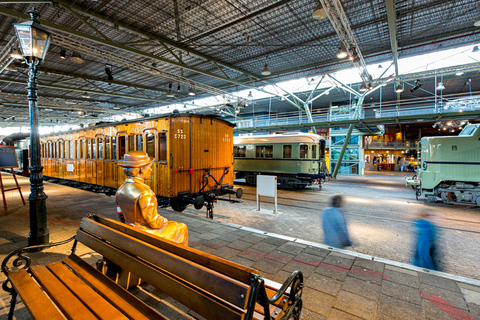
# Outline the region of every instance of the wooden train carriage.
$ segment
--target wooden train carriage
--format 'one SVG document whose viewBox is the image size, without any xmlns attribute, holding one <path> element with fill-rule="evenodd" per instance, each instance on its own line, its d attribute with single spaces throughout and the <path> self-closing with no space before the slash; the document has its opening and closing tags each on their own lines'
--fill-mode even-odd
<svg viewBox="0 0 480 320">
<path fill-rule="evenodd" d="M 119 123 L 100 125 L 64 133 L 60 133 L 41 137 L 42 161 L 45 176 L 70 180 L 114 188 L 118 188 L 125 180 L 122 167 L 117 165 L 122 163 L 126 152 L 142 149 L 155 159 L 152 166 L 152 176 L 146 182 L 156 193 L 162 206 L 171 205 L 176 211 L 183 211 L 190 202 L 199 210 L 205 203 L 210 214 L 217 196 L 236 193 L 237 197 L 241 197 L 241 190 L 233 191 L 233 124 L 212 116 L 192 115 L 182 115 L 159 118 L 145 118 L 140 121 L 127 121 Z"/>
</svg>

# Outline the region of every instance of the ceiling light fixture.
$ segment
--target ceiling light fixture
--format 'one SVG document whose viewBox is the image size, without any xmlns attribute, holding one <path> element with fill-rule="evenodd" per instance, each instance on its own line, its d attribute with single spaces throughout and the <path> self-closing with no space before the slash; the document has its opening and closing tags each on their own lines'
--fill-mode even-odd
<svg viewBox="0 0 480 320">
<path fill-rule="evenodd" d="M 261 72 L 262 75 L 267 76 L 271 74 L 271 72 L 267 63 L 265 63 L 265 65 L 262 71 Z"/>
<path fill-rule="evenodd" d="M 362 83 L 362 84 L 359 90 L 360 92 L 364 92 L 368 90 L 366 85 L 364 84 L 366 83 Z"/>
<path fill-rule="evenodd" d="M 324 19 L 326 16 L 326 12 L 323 7 L 322 4 L 319 4 L 314 10 L 312 16 L 313 18 L 317 20 Z"/>
<path fill-rule="evenodd" d="M 116 103 L 113 107 L 113 110 L 119 110 L 120 108 Z"/>
<path fill-rule="evenodd" d="M 480 27 L 480 17 L 474 22 L 474 26 L 479 27 Z"/>
<path fill-rule="evenodd" d="M 172 84 L 170 81 L 169 85 L 169 89 L 167 93 L 167 97 L 172 98 L 174 97 L 174 95 L 172 91 Z"/>
<path fill-rule="evenodd" d="M 460 76 L 464 74 L 464 72 L 460 70 L 455 73 L 456 76 Z"/>
<path fill-rule="evenodd" d="M 436 90 L 440 90 L 440 91 L 445 89 L 445 85 L 444 87 L 443 82 L 439 82 L 437 88 L 436 86 Z"/>
<path fill-rule="evenodd" d="M 188 94 L 190 96 L 195 96 L 195 92 L 193 87 L 191 87 Z"/>
<path fill-rule="evenodd" d="M 107 76 L 107 78 L 109 85 L 111 85 L 111 81 L 113 81 L 112 66 L 113 65 L 107 64 L 105 66 L 105 72 Z"/>
<path fill-rule="evenodd" d="M 177 86 L 177 92 L 180 92 L 181 88 L 179 83 Z"/>
<path fill-rule="evenodd" d="M 65 50 L 62 46 L 62 48 L 60 48 L 60 58 L 62 59 L 66 59 L 66 48 Z"/>
<path fill-rule="evenodd" d="M 346 58 L 348 55 L 345 45 L 342 43 L 340 43 L 340 47 L 337 53 L 337 58 L 340 59 Z"/>
<path fill-rule="evenodd" d="M 68 58 L 75 63 L 84 63 L 85 61 L 82 57 L 80 53 L 78 53 L 75 51 L 73 51 L 72 55 Z"/>
<path fill-rule="evenodd" d="M 252 91 L 249 91 L 248 98 L 253 98 L 253 96 Z"/>
<path fill-rule="evenodd" d="M 398 84 L 395 89 L 395 92 L 398 93 L 402 93 L 404 91 L 403 84 Z"/>
<path fill-rule="evenodd" d="M 415 86 L 410 89 L 410 92 L 414 92 L 419 89 L 422 85 L 421 81 L 419 80 L 415 80 Z"/>
<path fill-rule="evenodd" d="M 90 98 L 90 94 L 88 92 L 84 92 L 82 95 L 83 98 Z"/>
<path fill-rule="evenodd" d="M 473 53 L 479 52 L 480 51 L 478 46 L 474 46 L 472 50 Z"/>
</svg>

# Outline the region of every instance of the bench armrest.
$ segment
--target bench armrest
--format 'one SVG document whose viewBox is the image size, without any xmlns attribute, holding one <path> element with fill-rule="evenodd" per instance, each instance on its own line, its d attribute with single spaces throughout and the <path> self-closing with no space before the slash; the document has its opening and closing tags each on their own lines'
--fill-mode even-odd
<svg viewBox="0 0 480 320">
<path fill-rule="evenodd" d="M 295 269 L 283 284 L 274 296 L 269 299 L 270 304 L 273 304 L 279 300 L 286 292 L 291 285 L 290 294 L 290 300 L 294 302 L 301 298 L 303 285 L 303 275 L 301 271 Z"/>
<path fill-rule="evenodd" d="M 65 244 L 73 240 L 74 240 L 75 236 L 72 236 L 71 238 L 58 242 L 39 245 L 31 246 L 24 247 L 13 251 L 8 254 L 4 259 L 1 265 L 1 270 L 8 278 L 8 273 L 9 269 L 7 265 L 9 260 L 14 256 L 17 255 L 19 256 L 12 262 L 12 265 L 16 267 L 20 267 L 24 264 L 22 268 L 26 269 L 31 265 L 31 260 L 28 256 L 24 255 L 26 252 L 30 252 L 39 251 L 45 248 L 48 248 Z"/>
</svg>

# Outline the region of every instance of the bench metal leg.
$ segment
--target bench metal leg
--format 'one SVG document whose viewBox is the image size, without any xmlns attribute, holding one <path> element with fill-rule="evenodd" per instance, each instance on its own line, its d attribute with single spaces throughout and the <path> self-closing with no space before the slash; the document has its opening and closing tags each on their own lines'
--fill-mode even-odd
<svg viewBox="0 0 480 320">
<path fill-rule="evenodd" d="M 10 305 L 10 309 L 8 315 L 8 320 L 13 320 L 14 311 L 16 304 L 17 293 L 13 287 L 8 287 L 8 283 L 11 281 L 8 279 L 3 282 L 2 287 L 3 290 L 10 293 L 11 295 Z"/>
</svg>

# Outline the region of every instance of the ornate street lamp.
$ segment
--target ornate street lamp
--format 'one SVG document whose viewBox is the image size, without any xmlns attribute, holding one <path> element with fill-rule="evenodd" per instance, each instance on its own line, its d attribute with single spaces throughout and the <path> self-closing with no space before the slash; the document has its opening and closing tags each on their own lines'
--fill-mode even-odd
<svg viewBox="0 0 480 320">
<path fill-rule="evenodd" d="M 38 132 L 38 117 L 36 76 L 39 65 L 45 57 L 51 41 L 51 35 L 35 20 L 40 16 L 34 6 L 33 10 L 29 11 L 30 17 L 25 23 L 14 24 L 22 53 L 25 60 L 29 67 L 29 76 L 27 88 L 28 93 L 30 124 L 30 148 L 31 152 L 30 156 L 31 162 L 30 171 L 31 193 L 28 198 L 29 202 L 30 226 L 30 232 L 28 236 L 28 242 L 29 246 L 44 244 L 49 243 L 49 232 L 46 226 L 46 201 L 47 197 L 44 192 L 43 179 L 40 152 L 40 144 Z"/>
</svg>

